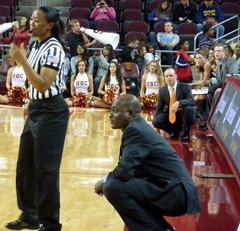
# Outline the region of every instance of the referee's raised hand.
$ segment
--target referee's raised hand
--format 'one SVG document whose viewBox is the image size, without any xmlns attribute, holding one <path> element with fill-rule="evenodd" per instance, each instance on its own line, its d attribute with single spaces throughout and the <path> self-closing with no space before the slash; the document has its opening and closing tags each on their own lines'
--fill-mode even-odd
<svg viewBox="0 0 240 231">
<path fill-rule="evenodd" d="M 16 44 L 12 43 L 9 53 L 10 57 L 14 59 L 15 60 L 19 61 L 23 66 L 24 62 L 27 62 L 26 49 L 25 50 L 23 42 L 19 48 Z"/>
</svg>

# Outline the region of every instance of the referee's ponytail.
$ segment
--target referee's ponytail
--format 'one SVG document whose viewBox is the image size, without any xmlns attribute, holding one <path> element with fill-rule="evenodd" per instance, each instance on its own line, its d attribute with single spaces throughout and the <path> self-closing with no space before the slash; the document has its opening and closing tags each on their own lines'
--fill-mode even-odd
<svg viewBox="0 0 240 231">
<path fill-rule="evenodd" d="M 54 23 L 54 24 L 51 31 L 52 36 L 56 38 L 62 45 L 64 44 L 63 40 L 65 31 L 65 26 L 63 22 L 60 18 L 60 15 L 56 8 L 49 6 L 42 6 L 38 8 L 45 13 L 46 21 L 49 23 Z"/>
</svg>

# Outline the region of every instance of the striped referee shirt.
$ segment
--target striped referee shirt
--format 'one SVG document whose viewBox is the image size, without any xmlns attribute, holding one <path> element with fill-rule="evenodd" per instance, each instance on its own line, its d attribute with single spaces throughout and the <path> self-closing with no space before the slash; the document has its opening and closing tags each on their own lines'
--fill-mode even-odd
<svg viewBox="0 0 240 231">
<path fill-rule="evenodd" d="M 41 43 L 38 43 L 38 41 L 35 42 L 32 48 L 28 58 L 28 61 L 31 67 L 39 74 L 40 74 L 41 70 L 42 67 L 46 67 L 57 70 L 58 72 L 56 78 L 49 88 L 43 93 L 40 92 L 30 84 L 30 88 L 29 95 L 30 99 L 44 99 L 49 98 L 62 93 L 62 92 L 61 88 L 64 81 L 64 69 L 65 53 L 61 45 L 58 40 L 53 37 L 50 37 Z"/>
</svg>

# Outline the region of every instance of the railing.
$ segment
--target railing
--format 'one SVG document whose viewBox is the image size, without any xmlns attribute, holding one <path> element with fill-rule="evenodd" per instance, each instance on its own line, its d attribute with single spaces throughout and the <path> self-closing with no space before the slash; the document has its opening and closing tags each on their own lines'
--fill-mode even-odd
<svg viewBox="0 0 240 231">
<path fill-rule="evenodd" d="M 238 39 L 240 35 L 240 19 L 238 15 L 236 15 L 232 17 L 223 21 L 224 22 L 218 23 L 219 24 L 213 26 L 213 28 L 217 28 L 216 42 L 217 41 L 218 41 L 222 39 L 227 37 L 228 36 L 237 32 L 238 32 L 238 35 L 230 40 L 235 40 L 237 36 Z M 238 28 L 220 37 L 218 37 L 218 25 L 221 25 L 229 21 L 233 21 L 236 17 L 238 20 Z M 197 41 L 199 38 L 199 36 L 203 34 L 203 32 L 199 32 L 194 38 L 194 47 L 193 51 L 194 53 L 198 50 L 197 45 Z"/>
<path fill-rule="evenodd" d="M 37 0 L 37 8 L 41 6 L 46 6 L 47 5 L 46 0 Z"/>
</svg>

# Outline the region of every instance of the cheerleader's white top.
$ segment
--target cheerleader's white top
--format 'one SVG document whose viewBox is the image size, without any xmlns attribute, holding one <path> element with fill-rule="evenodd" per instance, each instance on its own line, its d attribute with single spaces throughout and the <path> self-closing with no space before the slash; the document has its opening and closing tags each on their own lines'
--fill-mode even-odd
<svg viewBox="0 0 240 231">
<path fill-rule="evenodd" d="M 84 74 L 78 73 L 75 79 L 74 83 L 75 93 L 81 93 L 88 94 L 89 92 L 89 80 L 87 74 L 88 73 L 82 73 Z"/>
<path fill-rule="evenodd" d="M 18 86 L 19 87 L 25 87 L 26 80 L 27 78 L 22 66 L 16 66 L 13 71 L 12 73 L 11 80 L 11 86 L 14 87 Z"/>
<path fill-rule="evenodd" d="M 114 87 L 116 89 L 116 93 L 119 94 L 120 90 L 119 82 L 118 81 L 116 76 L 110 76 L 110 82 L 107 84 L 105 84 L 105 91 L 111 88 L 112 87 Z"/>
<path fill-rule="evenodd" d="M 147 76 L 145 84 L 146 90 L 145 96 L 146 95 L 148 95 L 153 93 L 158 94 L 159 92 L 159 85 L 157 77 L 157 75 L 155 74 L 148 73 Z"/>
</svg>

